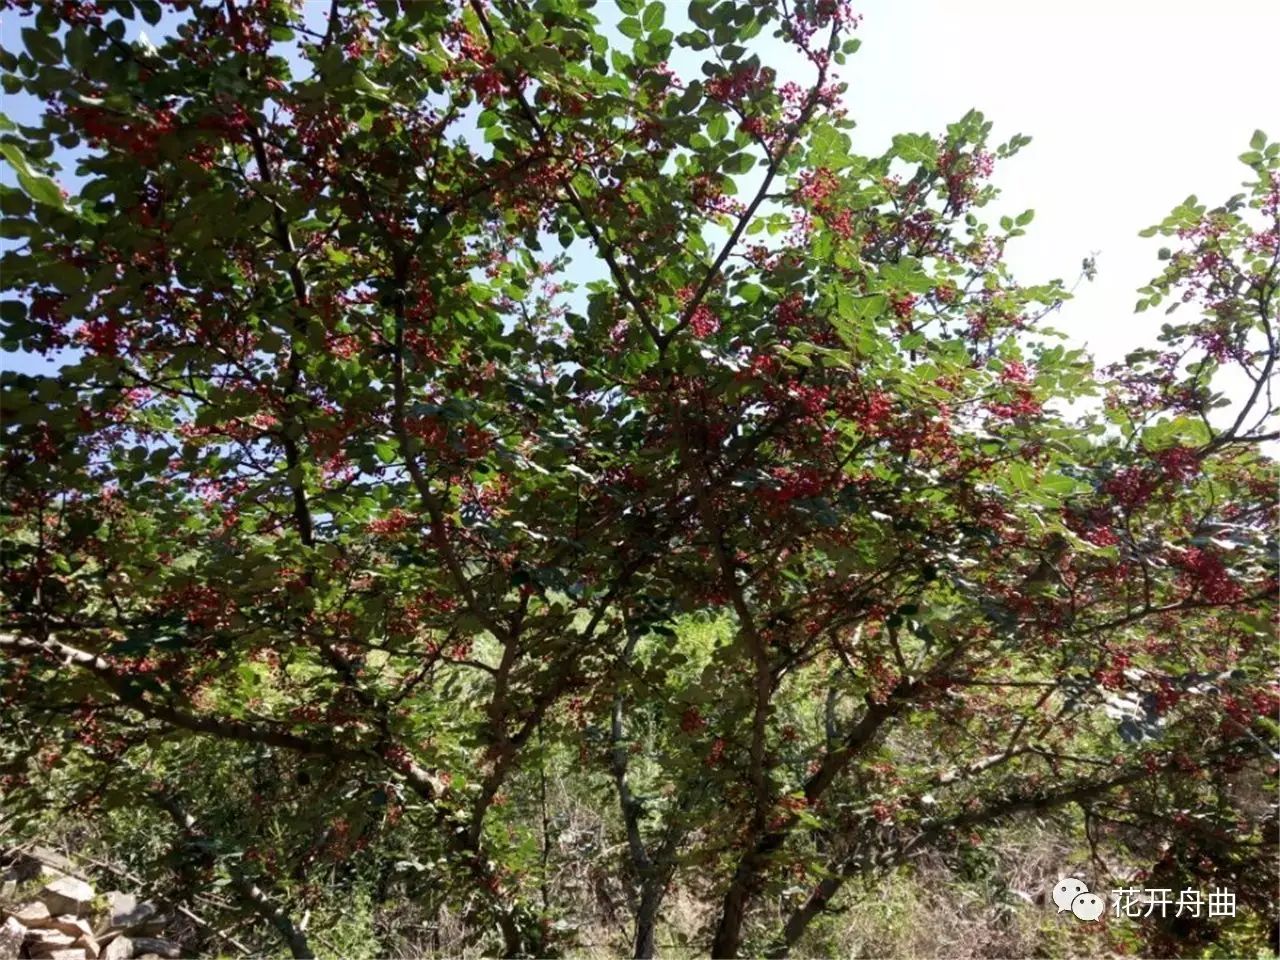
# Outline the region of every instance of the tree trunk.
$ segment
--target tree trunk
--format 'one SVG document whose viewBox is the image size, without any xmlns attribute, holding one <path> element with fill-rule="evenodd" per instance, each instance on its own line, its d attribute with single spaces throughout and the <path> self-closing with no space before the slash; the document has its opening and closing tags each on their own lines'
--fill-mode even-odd
<svg viewBox="0 0 1280 960">
<path fill-rule="evenodd" d="M 528 951 L 525 946 L 519 927 L 514 918 L 505 911 L 500 911 L 496 917 L 503 939 L 503 957 L 509 960 L 528 956 Z"/>
<path fill-rule="evenodd" d="M 647 879 L 643 886 L 639 909 L 636 915 L 634 949 L 635 960 L 652 960 L 656 951 L 656 932 L 657 914 L 665 892 L 664 886 L 656 876 Z"/>
<path fill-rule="evenodd" d="M 774 960 L 787 957 L 814 918 L 824 909 L 841 886 L 843 877 L 828 877 L 822 881 L 803 905 L 791 914 L 784 927 L 782 941 L 768 952 L 768 956 Z"/>
<path fill-rule="evenodd" d="M 737 957 L 741 941 L 741 928 L 744 920 L 751 887 L 756 873 L 753 857 L 749 857 L 741 863 L 723 902 L 720 921 L 711 950 L 712 960 L 727 960 Z"/>
</svg>

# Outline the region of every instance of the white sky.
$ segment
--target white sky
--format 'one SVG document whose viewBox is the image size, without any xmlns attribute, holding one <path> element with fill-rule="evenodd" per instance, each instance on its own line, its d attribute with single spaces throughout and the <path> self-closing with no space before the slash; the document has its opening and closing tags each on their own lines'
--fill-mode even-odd
<svg viewBox="0 0 1280 960">
<path fill-rule="evenodd" d="M 863 154 L 879 154 L 895 132 L 937 132 L 975 106 L 993 122 L 996 143 L 1020 132 L 1034 139 L 1017 157 L 997 166 L 992 181 L 1004 190 L 1000 209 L 1037 211 L 1027 235 L 1011 245 L 1008 259 L 1021 280 L 1032 282 L 1059 276 L 1071 284 L 1084 257 L 1098 250 L 1098 280 L 1082 286 L 1051 324 L 1088 345 L 1100 363 L 1115 361 L 1159 330 L 1163 308 L 1135 316 L 1136 291 L 1160 271 L 1155 251 L 1168 240 L 1137 238 L 1137 231 L 1159 221 L 1190 193 L 1215 207 L 1237 192 L 1249 171 L 1238 160 L 1255 128 L 1280 139 L 1280 3 L 1257 0 L 1076 0 L 1070 3 L 1021 0 L 863 0 L 862 49 L 843 68 L 851 114 L 858 122 L 853 148 Z"/>
</svg>

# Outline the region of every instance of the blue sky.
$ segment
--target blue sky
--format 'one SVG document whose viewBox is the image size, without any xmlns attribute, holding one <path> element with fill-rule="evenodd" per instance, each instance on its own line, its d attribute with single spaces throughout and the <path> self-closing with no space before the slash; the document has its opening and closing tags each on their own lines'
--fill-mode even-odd
<svg viewBox="0 0 1280 960">
<path fill-rule="evenodd" d="M 997 141 L 1020 132 L 1034 137 L 1031 146 L 996 170 L 994 182 L 1004 190 L 1001 213 L 1035 207 L 1037 216 L 1026 237 L 1010 250 L 1010 259 L 1020 279 L 1074 278 L 1084 257 L 1097 252 L 1099 272 L 1058 315 L 1054 324 L 1105 362 L 1115 361 L 1158 329 L 1161 314 L 1134 316 L 1135 289 L 1156 273 L 1158 241 L 1138 239 L 1136 231 L 1159 220 L 1190 192 L 1216 204 L 1238 190 L 1245 168 L 1235 160 L 1256 127 L 1280 137 L 1280 99 L 1275 95 L 1276 39 L 1280 34 L 1280 4 L 1251 0 L 1217 0 L 1212 4 L 1182 0 L 1077 0 L 1069 4 L 1015 0 L 865 0 L 859 33 L 864 45 L 841 71 L 850 88 L 845 100 L 859 125 L 853 146 L 861 153 L 879 153 L 897 132 L 937 132 L 975 106 L 994 121 Z M 0 43 L 15 50 L 22 20 L 10 13 L 0 19 Z M 31 105 L 6 96 L 3 110 L 16 120 L 32 118 Z M 598 8 L 603 19 L 612 20 L 611 0 L 602 0 Z M 7 353 L 0 362 L 31 369 L 24 360 Z M 328 0 L 308 0 L 322 19 Z M 672 0 L 668 26 L 683 4 Z M 793 64 L 775 63 L 784 78 Z"/>
</svg>

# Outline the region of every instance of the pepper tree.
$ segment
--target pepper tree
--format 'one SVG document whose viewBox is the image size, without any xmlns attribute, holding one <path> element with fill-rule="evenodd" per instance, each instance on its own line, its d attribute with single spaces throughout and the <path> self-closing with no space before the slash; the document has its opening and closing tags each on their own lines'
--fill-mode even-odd
<svg viewBox="0 0 1280 960">
<path fill-rule="evenodd" d="M 678 28 L 660 1 L 616 0 L 620 18 L 606 31 L 588 0 L 333 4 L 320 19 L 283 0 L 139 3 L 9 4 L 25 49 L 2 52 L 4 90 L 40 98 L 38 124 L 3 123 L 0 147 L 18 182 L 0 189 L 5 226 L 3 347 L 46 357 L 45 371 L 4 373 L 4 596 L 0 641 L 6 807 L 35 812 L 57 794 L 79 810 L 165 813 L 170 867 L 192 887 L 227 884 L 302 957 L 313 949 L 289 913 L 307 907 L 318 871 L 334 860 L 409 863 L 409 895 L 461 909 L 477 943 L 509 955 L 555 953 L 574 926 L 569 906 L 549 898 L 531 777 L 555 754 L 608 792 L 622 844 L 609 863 L 629 884 L 636 956 L 652 956 L 664 892 L 686 883 L 714 905 L 703 945 L 716 957 L 791 950 L 848 882 L 964 842 L 1017 813 L 1079 805 L 1097 830 L 1179 830 L 1175 867 L 1234 883 L 1259 906 L 1274 895 L 1256 856 L 1261 820 L 1241 792 L 1274 771 L 1275 484 L 1273 398 L 1280 146 L 1254 137 L 1246 192 L 1212 211 L 1192 197 L 1155 229 L 1178 243 L 1138 307 L 1184 307 L 1153 347 L 1104 372 L 1048 325 L 1068 290 L 1014 279 L 1002 256 L 1033 216 L 987 217 L 993 167 L 1029 141 L 991 142 L 991 124 L 973 111 L 939 134 L 905 133 L 880 157 L 855 153 L 836 70 L 856 48 L 857 16 L 839 0 L 694 0 Z"/>
</svg>

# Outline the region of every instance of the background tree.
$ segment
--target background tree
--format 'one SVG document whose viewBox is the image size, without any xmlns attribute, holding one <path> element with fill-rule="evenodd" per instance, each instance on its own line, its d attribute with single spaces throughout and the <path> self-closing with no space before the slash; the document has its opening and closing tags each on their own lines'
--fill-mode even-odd
<svg viewBox="0 0 1280 960">
<path fill-rule="evenodd" d="M 679 884 L 713 907 L 700 944 L 717 957 L 791 950 L 850 879 L 878 875 L 927 850 L 952 852 L 1015 814 L 1080 805 L 1092 830 L 1145 851 L 1174 825 L 1152 870 L 1234 886 L 1261 916 L 1274 910 L 1273 807 L 1260 798 L 1275 769 L 1275 485 L 1273 399 L 1280 145 L 1254 137 L 1248 191 L 1213 211 L 1190 199 L 1157 229 L 1179 241 L 1141 305 L 1184 304 L 1193 315 L 1118 371 L 1098 372 L 1043 322 L 1068 295 L 1060 283 L 1020 284 L 1001 260 L 1032 215 L 984 220 L 993 165 L 1029 142 L 990 143 L 991 124 L 973 111 L 938 135 L 904 134 L 879 158 L 853 154 L 832 69 L 858 46 L 843 2 L 692 3 L 678 36 L 662 3 L 619 0 L 621 48 L 610 44 L 588 2 L 333 5 L 319 31 L 296 5 L 223 2 L 29 6 L 23 53 L 3 52 L 4 87 L 45 101 L 39 126 L 8 126 L 0 145 L 20 184 L 4 188 L 4 346 L 58 358 L 50 373 L 5 373 L 4 808 L 35 832 L 50 801 L 148 825 L 130 854 L 176 891 L 257 884 L 264 918 L 312 907 L 360 880 L 431 911 L 456 910 L 479 949 L 546 956 L 569 943 L 577 918 L 554 894 L 547 765 L 611 792 L 620 847 L 603 865 L 626 876 L 635 955 L 652 956 L 664 893 Z M 771 33 L 809 74 L 783 77 L 748 46 Z M 60 151 L 78 151 L 75 196 L 52 181 Z M 1218 391 L 1226 367 L 1248 385 L 1234 405 Z M 163 28 L 157 40 L 125 40 L 133 17 Z M 701 78 L 680 79 L 669 60 L 703 57 Z M 273 923 L 295 955 L 310 950 Z"/>
</svg>

